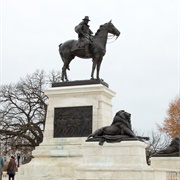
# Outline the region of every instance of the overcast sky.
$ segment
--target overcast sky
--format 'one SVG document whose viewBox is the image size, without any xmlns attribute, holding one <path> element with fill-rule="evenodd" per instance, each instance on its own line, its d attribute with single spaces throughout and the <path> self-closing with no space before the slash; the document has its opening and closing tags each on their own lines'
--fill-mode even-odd
<svg viewBox="0 0 180 180">
<path fill-rule="evenodd" d="M 161 124 L 166 116 L 166 111 L 171 100 L 180 93 L 179 87 L 180 81 L 180 75 L 179 71 L 180 67 L 179 47 L 180 37 L 179 39 L 180 4 L 179 0 L 86 0 L 88 1 L 80 0 L 1 0 L 1 37 L 0 84 L 16 83 L 20 78 L 32 73 L 37 69 L 43 69 L 48 72 L 53 69 L 57 70 L 61 70 L 62 64 L 58 51 L 58 45 L 69 39 L 77 39 L 77 35 L 73 29 L 85 16 L 89 16 L 90 20 L 90 28 L 95 33 L 101 24 L 105 23 L 112 19 L 113 24 L 120 30 L 121 34 L 119 38 L 113 43 L 109 40 L 107 46 L 107 51 L 102 63 L 100 75 L 102 79 L 109 84 L 110 89 L 116 92 L 116 96 L 113 99 L 113 116 L 118 111 L 123 109 L 132 114 L 132 123 L 133 129 L 144 132 L 149 130 L 156 129 L 156 123 Z M 71 70 L 68 74 L 70 80 L 79 80 L 90 79 L 91 63 L 91 59 L 87 60 L 76 58 L 70 64 Z"/>
</svg>

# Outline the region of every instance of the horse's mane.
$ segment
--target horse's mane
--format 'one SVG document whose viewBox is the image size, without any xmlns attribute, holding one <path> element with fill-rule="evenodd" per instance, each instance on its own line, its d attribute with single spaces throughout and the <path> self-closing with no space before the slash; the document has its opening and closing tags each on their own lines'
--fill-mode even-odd
<svg viewBox="0 0 180 180">
<path fill-rule="evenodd" d="M 102 30 L 105 25 L 106 24 L 108 23 L 106 23 L 104 24 L 99 26 L 99 28 L 95 34 L 94 36 L 98 36 L 99 32 Z"/>
</svg>

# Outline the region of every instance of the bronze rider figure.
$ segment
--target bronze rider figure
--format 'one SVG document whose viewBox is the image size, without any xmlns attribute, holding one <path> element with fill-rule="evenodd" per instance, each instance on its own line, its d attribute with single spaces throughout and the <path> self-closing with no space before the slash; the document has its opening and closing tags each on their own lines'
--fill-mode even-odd
<svg viewBox="0 0 180 180">
<path fill-rule="evenodd" d="M 79 46 L 81 47 L 84 46 L 85 50 L 85 55 L 86 57 L 90 57 L 89 46 L 92 42 L 92 36 L 93 32 L 90 29 L 88 24 L 89 22 L 90 21 L 88 16 L 85 16 L 82 22 L 78 24 L 75 28 L 75 32 L 78 33 L 79 42 Z"/>
</svg>

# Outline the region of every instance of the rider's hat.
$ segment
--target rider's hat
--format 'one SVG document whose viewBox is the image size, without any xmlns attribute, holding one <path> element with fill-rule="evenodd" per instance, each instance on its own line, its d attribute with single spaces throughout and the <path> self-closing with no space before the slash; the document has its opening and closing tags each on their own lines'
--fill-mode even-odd
<svg viewBox="0 0 180 180">
<path fill-rule="evenodd" d="M 84 16 L 86 17 L 82 20 L 86 20 L 90 21 L 89 18 L 89 16 Z"/>
</svg>

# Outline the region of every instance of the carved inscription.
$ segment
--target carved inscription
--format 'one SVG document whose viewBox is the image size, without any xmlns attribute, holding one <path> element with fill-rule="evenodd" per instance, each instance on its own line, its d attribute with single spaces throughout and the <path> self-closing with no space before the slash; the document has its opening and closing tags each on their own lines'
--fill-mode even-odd
<svg viewBox="0 0 180 180">
<path fill-rule="evenodd" d="M 54 137 L 86 137 L 90 134 L 92 133 L 92 106 L 82 106 L 80 107 L 71 107 L 55 108 L 54 113 Z"/>
</svg>

